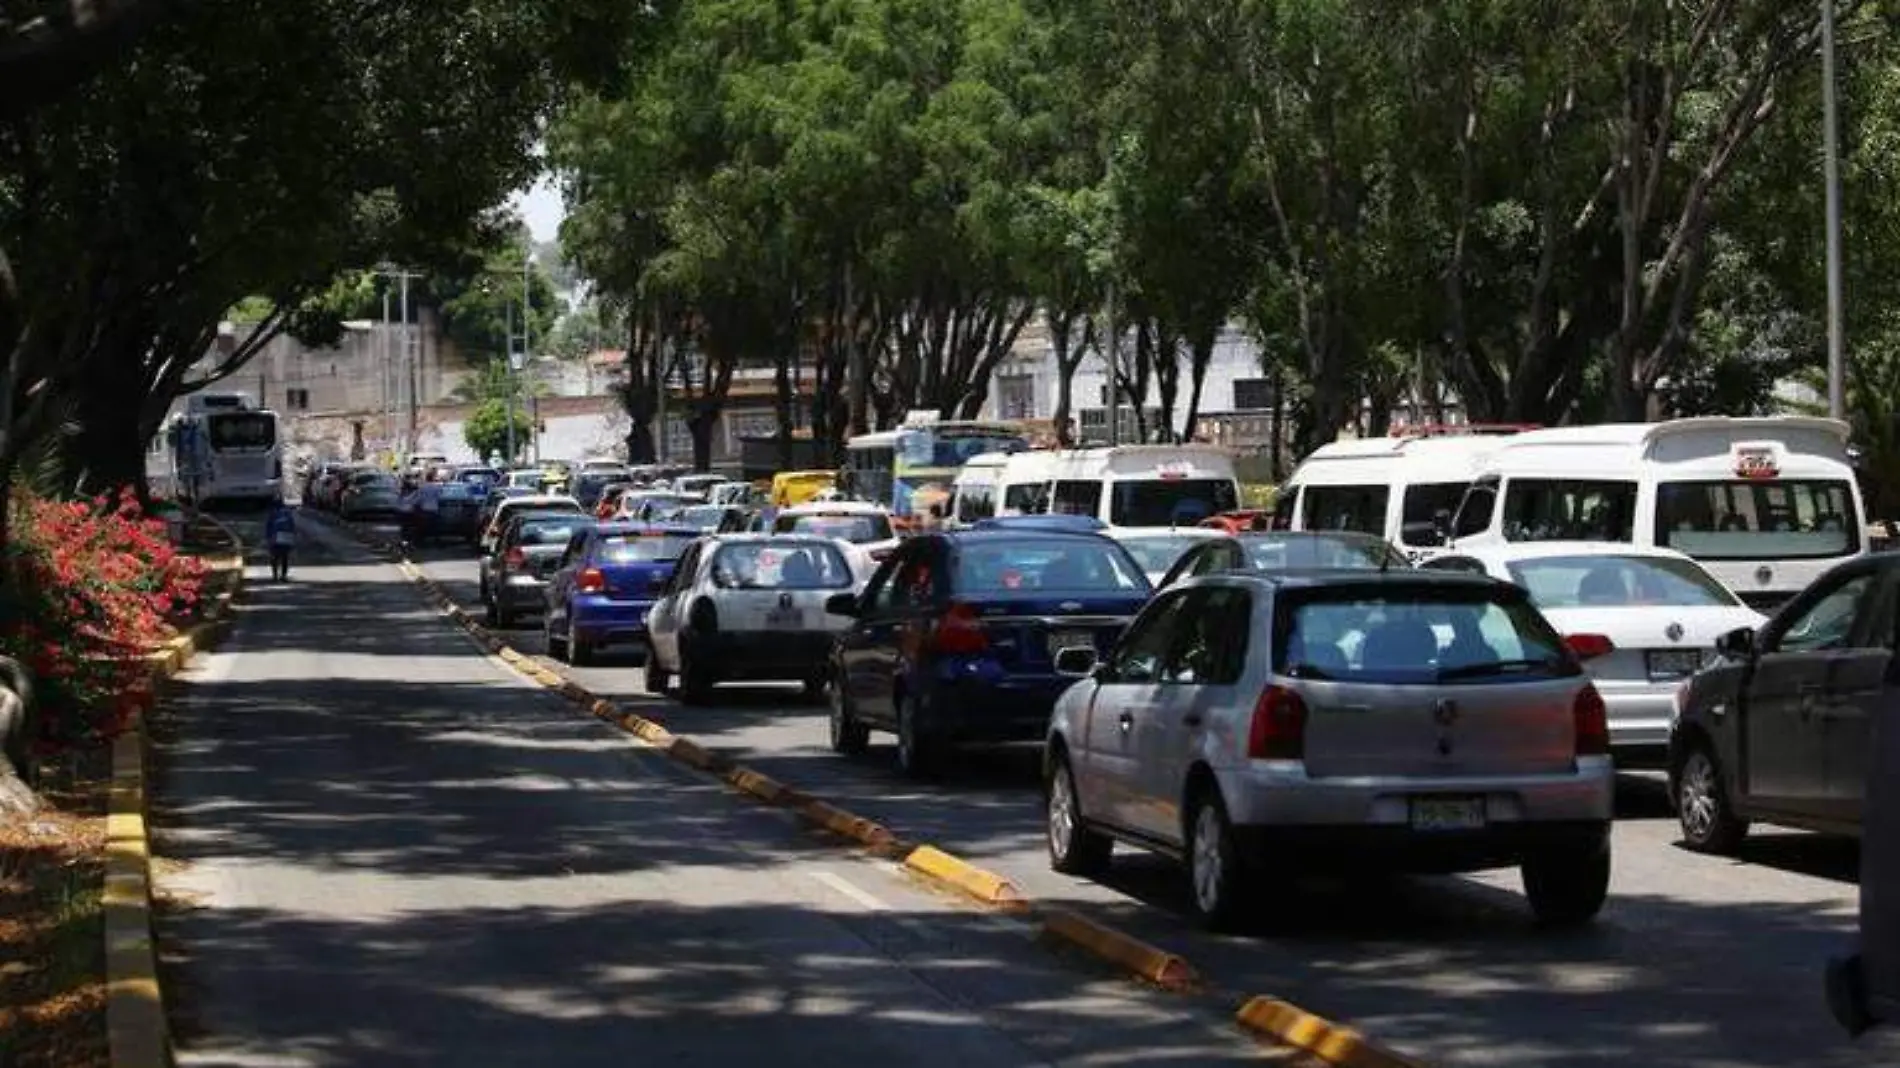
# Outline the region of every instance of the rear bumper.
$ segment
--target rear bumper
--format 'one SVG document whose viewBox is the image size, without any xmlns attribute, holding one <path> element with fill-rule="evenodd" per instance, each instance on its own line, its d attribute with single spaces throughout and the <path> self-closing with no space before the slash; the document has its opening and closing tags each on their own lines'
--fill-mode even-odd
<svg viewBox="0 0 1900 1068">
<path fill-rule="evenodd" d="M 538 614 L 545 612 L 547 584 L 539 578 L 520 575 L 511 575 L 494 588 L 492 595 L 499 607 L 511 612 Z"/>
<path fill-rule="evenodd" d="M 1550 823 L 1608 823 L 1613 814 L 1615 772 L 1609 757 L 1583 757 L 1572 771 L 1511 775 L 1353 776 L 1313 777 L 1301 761 L 1262 760 L 1217 772 L 1231 819 L 1236 826 L 1325 828 L 1345 833 L 1374 830 L 1411 836 L 1410 801 L 1419 798 L 1484 798 L 1488 826 L 1494 830 L 1518 825 Z"/>
<path fill-rule="evenodd" d="M 707 634 L 697 633 L 682 635 L 687 655 L 699 663 L 707 665 L 722 680 L 800 680 L 825 674 L 828 670 L 836 635 L 829 631 L 722 631 Z"/>
<path fill-rule="evenodd" d="M 930 699 L 923 705 L 920 729 L 932 737 L 961 742 L 1006 742 L 1040 740 L 1048 734 L 1050 714 L 1058 698 L 1077 680 L 1066 676 L 996 674 L 983 671 L 976 665 L 946 667 L 946 676 L 932 681 Z"/>
<path fill-rule="evenodd" d="M 568 605 L 574 631 L 582 640 L 594 645 L 605 645 L 638 642 L 645 639 L 647 632 L 646 620 L 653 601 L 619 600 L 595 596 L 580 596 Z"/>
<path fill-rule="evenodd" d="M 1237 844 L 1244 859 L 1276 870 L 1375 871 L 1430 874 L 1463 872 L 1515 865 L 1538 853 L 1587 852 L 1604 846 L 1611 831 L 1608 821 L 1552 821 L 1546 822 L 1497 824 L 1475 831 L 1419 832 L 1406 827 L 1256 826 L 1234 828 Z"/>
</svg>

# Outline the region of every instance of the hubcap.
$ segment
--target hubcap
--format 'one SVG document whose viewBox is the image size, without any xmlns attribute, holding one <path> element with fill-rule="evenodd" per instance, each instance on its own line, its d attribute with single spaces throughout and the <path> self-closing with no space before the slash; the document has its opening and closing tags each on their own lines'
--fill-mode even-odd
<svg viewBox="0 0 1900 1068">
<path fill-rule="evenodd" d="M 1057 771 L 1051 786 L 1048 813 L 1048 835 L 1052 852 L 1059 857 L 1066 857 L 1071 849 L 1075 827 L 1074 802 L 1069 770 L 1062 765 Z"/>
<path fill-rule="evenodd" d="M 1193 882 L 1197 903 L 1204 912 L 1210 912 L 1219 906 L 1224 892 L 1224 875 L 1220 841 L 1221 832 L 1216 811 L 1210 804 L 1200 810 L 1196 820 L 1192 857 Z"/>
<path fill-rule="evenodd" d="M 1682 821 L 1689 834 L 1696 839 L 1706 838 L 1712 831 L 1716 820 L 1718 803 L 1713 765 L 1705 754 L 1698 752 L 1691 755 L 1683 770 L 1679 801 Z"/>
</svg>

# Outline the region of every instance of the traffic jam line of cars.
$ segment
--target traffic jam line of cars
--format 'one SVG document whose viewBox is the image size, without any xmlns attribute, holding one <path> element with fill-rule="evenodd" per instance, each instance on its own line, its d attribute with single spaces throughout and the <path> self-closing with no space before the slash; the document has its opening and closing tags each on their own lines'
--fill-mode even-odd
<svg viewBox="0 0 1900 1068">
<path fill-rule="evenodd" d="M 1037 906 L 1009 881 L 935 847 L 907 843 L 876 822 L 852 814 L 735 763 L 671 731 L 659 723 L 597 695 L 516 650 L 407 559 L 405 543 L 387 541 L 375 529 L 346 521 L 346 527 L 359 541 L 397 565 L 484 648 L 540 684 L 688 766 L 713 775 L 755 800 L 789 809 L 806 822 L 886 858 L 899 860 L 908 870 L 986 906 L 1029 916 L 1039 937 L 1071 947 L 1164 990 L 1220 998 L 1220 994 L 1187 961 L 1072 910 Z M 1419 1068 L 1419 1063 L 1383 1046 L 1355 1031 L 1274 996 L 1247 996 L 1232 1013 L 1237 1025 L 1261 1038 L 1311 1054 L 1342 1068 Z M 758 536 L 715 539 L 754 557 L 764 548 Z M 831 608 L 844 606 L 833 593 L 825 599 Z M 702 552 L 706 569 L 719 552 Z M 817 545 L 838 553 L 836 545 L 818 540 Z M 1125 558 L 1122 568 L 1139 566 Z"/>
</svg>

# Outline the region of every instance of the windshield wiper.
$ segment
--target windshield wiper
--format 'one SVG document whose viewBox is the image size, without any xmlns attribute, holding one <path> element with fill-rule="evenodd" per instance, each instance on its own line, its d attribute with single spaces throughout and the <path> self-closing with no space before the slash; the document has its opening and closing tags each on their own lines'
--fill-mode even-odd
<svg viewBox="0 0 1900 1068">
<path fill-rule="evenodd" d="M 1526 672 L 1536 669 L 1552 669 L 1561 662 L 1553 658 L 1502 660 L 1484 663 L 1477 663 L 1440 669 L 1436 676 L 1440 682 Z"/>
</svg>

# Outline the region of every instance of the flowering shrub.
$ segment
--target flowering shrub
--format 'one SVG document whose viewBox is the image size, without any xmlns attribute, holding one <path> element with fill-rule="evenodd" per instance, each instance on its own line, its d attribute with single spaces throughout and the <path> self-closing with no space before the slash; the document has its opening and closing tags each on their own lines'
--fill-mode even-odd
<svg viewBox="0 0 1900 1068">
<path fill-rule="evenodd" d="M 203 563 L 171 546 L 163 520 L 145 515 L 129 490 L 120 497 L 68 502 L 17 494 L 13 503 L 4 574 L 0 574 L 0 650 L 31 669 L 43 728 L 42 744 L 56 748 L 95 743 L 120 731 L 145 698 L 148 677 L 142 656 L 174 635 L 172 622 L 195 606 L 204 580 Z"/>
</svg>

